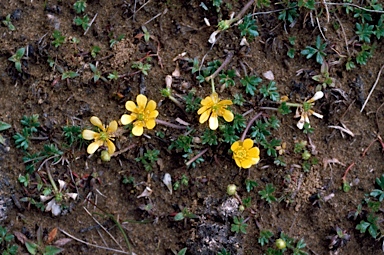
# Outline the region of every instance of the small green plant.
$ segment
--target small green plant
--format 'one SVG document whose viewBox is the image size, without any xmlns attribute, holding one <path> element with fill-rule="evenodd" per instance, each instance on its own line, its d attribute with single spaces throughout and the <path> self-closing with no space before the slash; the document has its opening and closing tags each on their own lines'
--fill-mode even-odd
<svg viewBox="0 0 384 255">
<path fill-rule="evenodd" d="M 356 225 L 356 230 L 358 230 L 361 232 L 359 233 L 364 233 L 368 232 L 370 236 L 376 239 L 379 235 L 382 235 L 381 230 L 379 226 L 379 217 L 375 216 L 373 213 L 368 214 L 368 215 L 366 220 L 361 220 L 359 224 Z"/>
<path fill-rule="evenodd" d="M 14 62 L 15 67 L 18 72 L 22 72 L 21 60 L 23 57 L 25 52 L 25 48 L 23 47 L 24 48 L 19 48 L 14 55 L 13 55 L 9 58 L 8 59 L 9 61 Z"/>
<path fill-rule="evenodd" d="M 231 231 L 233 232 L 246 234 L 247 233 L 246 229 L 248 225 L 246 223 L 246 219 L 245 221 L 243 217 L 239 217 L 235 216 L 233 218 L 233 224 L 231 224 Z"/>
<path fill-rule="evenodd" d="M 249 179 L 246 179 L 245 182 L 246 187 L 246 191 L 249 193 L 250 192 L 256 187 L 258 186 L 257 182 L 253 180 Z"/>
<path fill-rule="evenodd" d="M 200 103 L 202 99 L 198 97 L 195 96 L 195 93 L 191 92 L 189 92 L 184 98 L 186 104 L 185 109 L 187 113 L 196 112 L 200 107 Z"/>
<path fill-rule="evenodd" d="M 261 230 L 259 235 L 258 242 L 261 246 L 265 246 L 264 245 L 269 243 L 270 240 L 273 235 L 273 233 L 271 231 L 267 230 Z"/>
<path fill-rule="evenodd" d="M 366 23 L 360 24 L 361 23 L 356 23 L 356 30 L 357 28 L 356 34 L 358 35 L 359 39 L 359 41 L 367 43 L 369 43 L 371 42 L 370 38 L 374 33 L 374 25 L 370 25 Z"/>
<path fill-rule="evenodd" d="M 20 148 L 25 151 L 28 149 L 30 141 L 29 140 L 33 133 L 37 132 L 37 128 L 41 126 L 38 120 L 39 116 L 38 114 L 33 114 L 35 115 L 29 116 L 29 117 L 24 115 L 21 120 L 21 125 L 22 123 L 23 128 L 21 133 L 16 133 L 13 137 L 14 141 L 15 139 L 16 148 Z"/>
<path fill-rule="evenodd" d="M 36 234 L 37 238 L 37 242 L 28 241 L 30 240 L 25 241 L 25 246 L 29 254 L 33 255 L 37 254 L 50 255 L 54 255 L 59 254 L 64 251 L 64 249 L 51 245 L 46 245 L 43 240 L 43 231 L 41 227 L 39 227 Z"/>
<path fill-rule="evenodd" d="M 107 79 L 105 77 L 101 76 L 101 71 L 98 70 L 97 66 L 92 64 L 91 62 L 89 65 L 91 70 L 93 73 L 93 80 L 95 83 L 100 79 L 104 81 L 105 82 L 107 82 Z"/>
<path fill-rule="evenodd" d="M 85 32 L 86 29 L 87 30 L 90 25 L 89 24 L 89 17 L 86 15 L 85 14 L 82 18 L 80 17 L 75 17 L 74 20 L 74 24 L 78 26 L 81 26 Z"/>
<path fill-rule="evenodd" d="M 239 28 L 241 32 L 241 36 L 244 36 L 250 38 L 248 39 L 253 39 L 253 38 L 258 36 L 259 34 L 257 30 L 256 21 L 257 20 L 253 19 L 251 14 L 249 14 L 243 18 L 243 22 L 239 25 Z"/>
<path fill-rule="evenodd" d="M 76 72 L 72 71 L 66 71 L 62 73 L 61 80 L 70 79 L 72 79 L 79 76 L 80 75 Z"/>
<path fill-rule="evenodd" d="M 10 31 L 14 31 L 16 29 L 14 25 L 12 24 L 11 20 L 11 16 L 9 13 L 4 20 L 1 22 L 6 26 L 7 26 Z"/>
<path fill-rule="evenodd" d="M 79 0 L 74 3 L 74 8 L 76 13 L 79 14 L 85 11 L 86 5 L 87 7 L 86 0 Z"/>
<path fill-rule="evenodd" d="M 79 126 L 74 125 L 70 126 L 63 126 L 63 135 L 66 142 L 70 147 L 76 143 L 79 143 L 83 141 L 82 134 L 81 136 L 82 128 Z"/>
<path fill-rule="evenodd" d="M 149 40 L 151 36 L 148 30 L 145 26 L 142 26 L 143 33 L 143 37 L 145 42 L 149 42 Z"/>
<path fill-rule="evenodd" d="M 196 78 L 199 82 L 200 83 L 201 83 L 205 82 L 205 78 L 210 76 L 211 75 L 221 66 L 221 62 L 218 60 L 213 60 L 215 61 L 208 62 L 206 67 L 202 67 L 199 74 Z"/>
<path fill-rule="evenodd" d="M 294 22 L 295 18 L 299 16 L 297 9 L 297 3 L 295 2 L 288 2 L 286 8 L 281 11 L 278 17 L 278 19 L 283 21 L 286 22 L 288 21 L 291 25 Z"/>
<path fill-rule="evenodd" d="M 264 85 L 260 88 L 260 92 L 263 97 L 265 98 L 270 97 L 268 98 L 275 102 L 276 102 L 280 100 L 280 96 L 278 92 L 277 91 L 276 82 L 274 81 L 270 81 L 268 85 Z"/>
<path fill-rule="evenodd" d="M 115 80 L 116 81 L 119 77 L 119 75 L 117 71 L 115 69 L 113 72 L 108 74 L 108 79 L 111 80 Z"/>
<path fill-rule="evenodd" d="M 270 184 L 266 184 L 265 189 L 258 192 L 262 199 L 263 199 L 269 203 L 276 202 L 277 200 L 275 196 L 273 194 L 275 190 L 275 187 L 274 189 L 273 184 L 269 183 Z"/>
<path fill-rule="evenodd" d="M 148 75 L 148 71 L 151 69 L 151 65 L 148 63 L 144 63 L 140 61 L 136 62 L 134 62 L 131 66 L 131 68 L 136 69 L 140 69 L 138 70 L 144 74 L 144 75 Z"/>
<path fill-rule="evenodd" d="M 180 221 L 185 219 L 186 218 L 192 219 L 197 218 L 198 218 L 198 216 L 192 213 L 187 209 L 189 208 L 184 208 L 183 210 L 175 215 L 174 218 L 175 221 Z"/>
<path fill-rule="evenodd" d="M 109 44 L 110 42 L 110 48 L 112 48 L 114 44 L 115 44 L 123 40 L 125 36 L 123 35 L 125 34 L 121 34 L 116 38 L 114 38 L 110 39 Z"/>
<path fill-rule="evenodd" d="M 222 248 L 221 251 L 218 252 L 217 255 L 231 255 L 230 251 L 229 253 L 225 248 Z"/>
<path fill-rule="evenodd" d="M 380 178 L 376 178 L 375 182 L 379 188 L 380 189 L 374 189 L 370 194 L 370 196 L 380 199 L 379 200 L 381 203 L 384 199 L 384 176 L 383 174 Z"/>
<path fill-rule="evenodd" d="M 52 32 L 52 36 L 54 39 L 52 42 L 52 46 L 53 44 L 55 48 L 56 46 L 56 48 L 60 46 L 65 42 L 66 38 L 67 37 L 63 36 L 59 30 L 54 30 L 53 34 Z"/>
<path fill-rule="evenodd" d="M 327 62 L 325 61 L 324 61 L 321 66 L 320 74 L 313 76 L 312 79 L 320 83 L 320 85 L 316 86 L 316 91 L 319 91 L 327 88 L 328 87 L 335 87 L 335 78 L 330 77 L 329 72 L 329 66 Z"/>
<path fill-rule="evenodd" d="M 185 255 L 187 251 L 187 248 L 185 248 L 181 249 L 179 252 L 175 253 L 177 252 L 174 252 L 175 255 Z"/>
<path fill-rule="evenodd" d="M 289 48 L 287 52 L 287 56 L 292 59 L 294 58 L 295 54 L 295 50 L 293 46 L 296 44 L 296 37 L 293 36 L 288 38 L 289 42 L 289 43 L 292 47 Z"/>
<path fill-rule="evenodd" d="M 256 91 L 257 91 L 257 85 L 263 80 L 259 77 L 253 76 L 246 76 L 240 80 L 240 82 L 245 88 L 245 92 L 250 95 L 253 96 L 254 96 Z"/>
<path fill-rule="evenodd" d="M 211 146 L 213 145 L 217 145 L 218 143 L 218 139 L 215 131 L 210 129 L 205 129 L 205 130 L 201 138 L 202 144 L 207 144 Z"/>
<path fill-rule="evenodd" d="M 3 252 L 0 254 L 5 255 L 16 255 L 18 250 L 18 246 L 14 244 L 12 244 L 14 241 L 14 235 L 8 233 L 7 229 L 1 226 L 0 227 L 0 250 Z"/>
<path fill-rule="evenodd" d="M 18 178 L 18 181 L 25 187 L 27 188 L 29 185 L 30 181 L 30 177 L 29 173 L 25 173 L 27 174 L 23 176 L 24 175 L 20 175 Z"/>
<path fill-rule="evenodd" d="M 219 74 L 220 81 L 219 79 L 220 84 L 222 84 L 226 87 L 234 86 L 235 85 L 235 81 L 233 80 L 236 75 L 234 70 L 229 70 L 226 72 L 221 73 L 223 74 Z"/>
<path fill-rule="evenodd" d="M 241 93 L 237 93 L 236 95 L 235 93 L 233 100 L 232 100 L 234 104 L 238 105 L 239 106 L 243 106 L 244 102 L 245 104 L 245 99 L 243 97 Z"/>
<path fill-rule="evenodd" d="M 325 53 L 325 49 L 327 45 L 327 43 L 322 43 L 321 41 L 321 37 L 319 36 L 317 36 L 315 44 L 315 47 L 309 46 L 305 46 L 307 47 L 303 50 L 301 52 L 302 55 L 306 56 L 307 59 L 309 59 L 315 56 L 316 62 L 320 64 L 322 64 L 324 60 L 324 58 L 327 54 Z"/>
<path fill-rule="evenodd" d="M 371 58 L 373 55 L 374 47 L 364 43 L 364 44 L 361 45 L 361 51 L 357 53 L 356 58 L 356 62 L 361 65 L 366 65 L 369 58 Z"/>
<path fill-rule="evenodd" d="M 144 154 L 139 157 L 138 156 L 135 160 L 142 163 L 146 171 L 152 171 L 155 164 L 158 159 L 158 155 L 160 154 L 160 151 L 155 149 L 153 150 L 148 149 Z"/>
<path fill-rule="evenodd" d="M 100 53 L 101 49 L 99 46 L 94 45 L 94 46 L 91 47 L 91 54 L 92 58 L 96 58 L 97 54 Z"/>
</svg>

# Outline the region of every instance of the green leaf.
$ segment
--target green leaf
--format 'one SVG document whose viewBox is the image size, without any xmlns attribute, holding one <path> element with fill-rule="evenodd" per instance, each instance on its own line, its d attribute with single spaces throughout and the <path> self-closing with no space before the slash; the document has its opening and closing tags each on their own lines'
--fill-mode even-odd
<svg viewBox="0 0 384 255">
<path fill-rule="evenodd" d="M 187 248 L 183 248 L 183 249 L 179 251 L 177 255 L 185 255 L 187 250 Z"/>
<path fill-rule="evenodd" d="M 11 128 L 11 125 L 7 123 L 0 121 L 0 131 L 3 131 L 8 129 Z"/>
<path fill-rule="evenodd" d="M 365 233 L 367 229 L 370 225 L 371 224 L 367 222 L 362 220 L 356 227 L 356 229 L 360 231 L 360 233 Z"/>
<path fill-rule="evenodd" d="M 180 221 L 184 219 L 184 215 L 183 212 L 181 212 L 177 213 L 174 217 L 175 222 L 176 221 Z"/>
<path fill-rule="evenodd" d="M 37 252 L 38 245 L 34 243 L 30 242 L 27 241 L 25 244 L 25 245 L 27 249 L 30 254 L 35 255 Z"/>
<path fill-rule="evenodd" d="M 55 255 L 61 253 L 64 249 L 57 247 L 48 245 L 48 246 L 45 247 L 45 251 L 44 251 L 43 255 Z"/>
</svg>

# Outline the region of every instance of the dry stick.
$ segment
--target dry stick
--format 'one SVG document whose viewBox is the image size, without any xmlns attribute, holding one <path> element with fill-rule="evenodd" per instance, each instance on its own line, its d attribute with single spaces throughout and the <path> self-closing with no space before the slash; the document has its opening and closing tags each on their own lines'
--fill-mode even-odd
<svg viewBox="0 0 384 255">
<path fill-rule="evenodd" d="M 327 15 L 327 23 L 329 23 L 330 17 L 329 11 L 327 5 L 326 1 L 324 0 L 322 0 L 322 2 L 326 10 L 326 15 L 327 13 L 326 17 Z"/>
<path fill-rule="evenodd" d="M 126 254 L 131 254 L 131 253 L 123 251 L 107 247 L 97 245 L 90 243 L 87 242 L 75 237 L 75 236 L 72 235 L 63 230 L 64 229 L 59 228 L 60 231 L 67 236 L 75 240 L 88 246 L 89 246 L 102 249 L 119 253 Z M 135 255 L 135 253 L 132 253 L 133 254 Z"/>
<path fill-rule="evenodd" d="M 134 11 L 134 14 L 129 18 L 133 17 L 134 20 L 136 13 L 140 11 L 144 6 L 151 2 L 151 0 L 149 0 L 141 6 L 137 11 Z M 136 8 L 136 5 L 135 6 L 134 8 Z M 135 3 L 136 4 L 136 0 Z"/>
<path fill-rule="evenodd" d="M 351 56 L 349 51 L 348 42 L 345 32 L 344 28 L 341 22 L 336 14 L 334 14 L 340 25 L 344 38 L 346 47 L 348 54 L 349 58 Z"/>
<path fill-rule="evenodd" d="M 211 75 L 205 78 L 205 81 L 213 80 L 229 63 L 232 59 L 234 55 L 234 53 L 233 52 L 229 52 L 225 60 L 219 68 Z"/>
<path fill-rule="evenodd" d="M 342 181 L 345 182 L 346 182 L 346 178 L 348 173 L 355 164 L 355 162 L 353 162 L 346 170 L 342 178 Z"/>
<path fill-rule="evenodd" d="M 207 147 L 206 149 L 205 149 L 199 153 L 187 162 L 186 163 L 187 167 L 188 166 L 191 164 L 205 153 L 208 149 Z"/>
<path fill-rule="evenodd" d="M 86 34 L 92 25 L 96 18 L 98 14 L 97 12 L 91 21 L 88 25 L 88 27 L 84 33 L 83 35 L 87 35 Z"/>
<path fill-rule="evenodd" d="M 100 223 L 99 224 L 99 220 L 98 222 L 84 206 L 83 208 L 92 219 L 107 233 L 111 238 L 119 247 L 123 252 L 124 250 L 117 240 L 113 237 L 111 233 Z"/>
<path fill-rule="evenodd" d="M 345 6 L 350 6 L 355 7 L 368 12 L 379 13 L 383 13 L 384 15 L 384 11 L 373 10 L 371 9 L 367 9 L 355 4 L 349 3 L 326 3 L 326 5 L 330 5 Z"/>
<path fill-rule="evenodd" d="M 383 65 L 380 70 L 378 74 L 375 82 L 370 92 L 363 105 L 360 111 L 361 112 L 363 111 L 368 101 L 376 86 L 378 82 L 382 71 L 384 67 L 384 65 Z"/>
<path fill-rule="evenodd" d="M 262 112 L 260 112 L 249 121 L 242 135 L 240 140 L 243 141 L 244 141 L 246 134 L 253 123 L 254 121 L 262 115 Z"/>
<path fill-rule="evenodd" d="M 187 127 L 185 126 L 176 125 L 159 119 L 156 119 L 156 123 L 162 125 L 177 129 L 187 129 Z"/>
</svg>

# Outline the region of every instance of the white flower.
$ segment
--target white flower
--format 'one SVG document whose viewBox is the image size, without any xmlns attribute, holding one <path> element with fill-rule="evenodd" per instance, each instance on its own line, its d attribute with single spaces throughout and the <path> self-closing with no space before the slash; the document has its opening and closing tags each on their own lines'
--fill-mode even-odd
<svg viewBox="0 0 384 255">
<path fill-rule="evenodd" d="M 315 93 L 315 94 L 312 98 L 308 100 L 301 105 L 297 107 L 296 111 L 295 118 L 299 118 L 300 116 L 300 119 L 297 124 L 298 129 L 303 129 L 305 123 L 310 123 L 309 120 L 309 116 L 313 115 L 317 117 L 322 119 L 324 115 L 317 113 L 311 109 L 313 106 L 315 101 L 322 98 L 325 94 L 321 91 L 319 91 Z"/>
</svg>

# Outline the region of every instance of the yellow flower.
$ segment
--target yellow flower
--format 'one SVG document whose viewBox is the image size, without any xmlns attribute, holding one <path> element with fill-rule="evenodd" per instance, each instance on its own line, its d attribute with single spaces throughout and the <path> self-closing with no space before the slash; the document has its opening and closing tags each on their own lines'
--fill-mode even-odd
<svg viewBox="0 0 384 255">
<path fill-rule="evenodd" d="M 247 138 L 243 141 L 236 141 L 236 142 L 232 144 L 231 149 L 233 152 L 233 158 L 238 166 L 242 168 L 249 168 L 253 165 L 257 164 L 259 162 L 260 158 L 259 156 L 260 152 L 258 147 L 253 147 L 253 143 L 254 144 L 252 139 Z"/>
<path fill-rule="evenodd" d="M 117 121 L 114 121 L 110 122 L 109 126 L 105 127 L 102 123 L 98 117 L 93 116 L 92 118 L 91 116 L 90 122 L 95 126 L 99 128 L 99 132 L 97 132 L 90 130 L 83 130 L 82 135 L 82 137 L 86 140 L 95 140 L 87 147 L 87 151 L 89 154 L 93 154 L 98 148 L 102 146 L 106 146 L 108 148 L 108 152 L 111 156 L 115 151 L 115 146 L 112 141 L 114 136 L 114 132 L 116 132 L 118 125 Z"/>
<path fill-rule="evenodd" d="M 201 114 L 199 121 L 200 123 L 204 123 L 205 122 L 209 119 L 209 126 L 211 130 L 216 130 L 218 127 L 218 116 L 220 116 L 224 117 L 225 121 L 230 122 L 234 119 L 234 115 L 231 111 L 227 110 L 227 106 L 233 104 L 231 100 L 220 100 L 217 93 L 213 92 L 210 96 L 208 96 L 200 102 L 202 106 L 198 111 L 199 116 Z"/>
<path fill-rule="evenodd" d="M 142 136 L 144 127 L 151 129 L 155 128 L 156 122 L 155 120 L 158 115 L 158 111 L 154 109 L 156 109 L 156 101 L 150 100 L 147 104 L 147 96 L 140 94 L 136 97 L 137 105 L 132 101 L 127 101 L 125 106 L 128 111 L 133 112 L 129 115 L 125 113 L 121 118 L 121 122 L 124 126 L 133 122 L 134 128 L 133 126 L 132 133 L 136 136 Z"/>
</svg>

